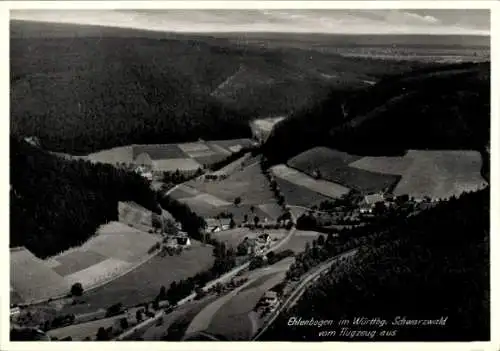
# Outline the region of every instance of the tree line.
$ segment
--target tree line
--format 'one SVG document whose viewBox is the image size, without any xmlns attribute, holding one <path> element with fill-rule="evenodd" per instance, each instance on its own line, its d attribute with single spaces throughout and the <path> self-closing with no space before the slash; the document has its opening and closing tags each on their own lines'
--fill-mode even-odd
<svg viewBox="0 0 500 351">
<path fill-rule="evenodd" d="M 133 201 L 158 214 L 161 213 L 154 193 L 146 180 L 136 173 L 118 169 L 110 165 L 93 163 L 81 160 L 70 160 L 57 157 L 14 137 L 10 137 L 10 247 L 24 246 L 40 258 L 45 258 L 59 253 L 71 247 L 80 245 L 93 236 L 99 226 L 108 222 L 118 220 L 118 201 Z"/>
</svg>

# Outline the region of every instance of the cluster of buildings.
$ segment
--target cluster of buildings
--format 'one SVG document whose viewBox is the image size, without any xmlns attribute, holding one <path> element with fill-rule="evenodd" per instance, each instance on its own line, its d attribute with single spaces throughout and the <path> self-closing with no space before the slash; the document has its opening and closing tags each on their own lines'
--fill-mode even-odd
<svg viewBox="0 0 500 351">
<path fill-rule="evenodd" d="M 251 255 L 258 256 L 263 255 L 264 251 L 270 248 L 272 241 L 270 235 L 266 233 L 263 233 L 255 238 L 250 238 L 246 237 L 240 245 L 240 247 L 246 250 L 246 254 Z"/>
<path fill-rule="evenodd" d="M 395 205 L 398 198 L 391 194 L 385 194 L 381 192 L 364 196 L 363 200 L 359 208 L 359 212 L 362 214 L 372 214 L 377 204 L 383 204 L 387 209 Z M 429 207 L 434 203 L 438 201 L 437 199 L 432 199 L 429 197 L 417 198 L 413 198 L 406 196 L 405 203 L 412 203 L 418 206 L 419 209 L 425 209 Z"/>
</svg>

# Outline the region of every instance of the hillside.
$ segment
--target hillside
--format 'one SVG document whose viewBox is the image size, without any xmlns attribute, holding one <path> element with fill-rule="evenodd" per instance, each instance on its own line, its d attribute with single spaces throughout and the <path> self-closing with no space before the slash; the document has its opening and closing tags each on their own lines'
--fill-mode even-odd
<svg viewBox="0 0 500 351">
<path fill-rule="evenodd" d="M 68 160 L 54 156 L 23 141 L 11 137 L 10 144 L 10 247 L 24 246 L 37 256 L 43 258 L 56 254 L 71 247 L 80 245 L 92 236 L 100 225 L 118 219 L 118 201 L 134 201 L 150 210 L 158 213 L 159 209 L 154 194 L 150 189 L 148 183 L 139 175 L 116 169 L 110 165 L 94 164 L 84 161 Z"/>
<path fill-rule="evenodd" d="M 260 116 L 289 114 L 321 99 L 331 87 L 341 89 L 361 87 L 390 72 L 401 72 L 421 65 L 420 63 L 347 58 L 334 52 L 282 46 L 283 38 L 278 47 L 262 47 L 233 41 L 222 37 L 151 32 L 114 28 L 11 21 L 10 59 L 11 71 L 11 129 L 14 134 L 39 137 L 45 149 L 73 154 L 85 154 L 108 148 L 130 144 L 170 143 L 202 139 L 225 139 L 251 136 L 249 121 Z M 311 37 L 311 48 L 317 38 Z"/>
<path fill-rule="evenodd" d="M 490 63 L 466 63 L 413 71 L 408 73 L 396 74 L 383 78 L 373 86 L 351 92 L 341 91 L 332 91 L 327 98 L 300 111 L 278 124 L 263 149 L 271 163 L 283 162 L 293 156 L 314 146 L 325 146 L 358 155 L 402 155 L 407 149 L 461 149 L 469 149 L 482 151 L 488 142 L 490 125 L 489 111 L 490 85 Z"/>
<path fill-rule="evenodd" d="M 416 341 L 489 341 L 490 320 L 489 263 L 489 188 L 479 192 L 465 194 L 412 217 L 407 218 L 381 231 L 369 233 L 374 238 L 357 242 L 369 243 L 361 248 L 350 264 L 346 264 L 320 278 L 301 298 L 296 306 L 278 318 L 262 340 L 313 341 Z M 331 325 L 320 330 L 337 330 L 337 336 L 320 337 L 318 327 L 294 327 L 287 324 L 291 316 L 299 316 L 306 321 L 312 317 L 316 320 L 348 320 L 352 323 L 346 326 L 352 331 L 361 330 L 375 331 L 378 335 L 372 338 L 340 335 L 341 327 Z M 397 317 L 409 320 L 447 318 L 445 325 L 433 326 L 405 326 L 392 324 Z M 387 320 L 388 324 L 381 328 L 374 326 L 354 326 L 352 322 L 355 317 L 379 318 Z M 388 331 L 393 336 L 382 336 L 378 333 L 382 330 Z"/>
</svg>

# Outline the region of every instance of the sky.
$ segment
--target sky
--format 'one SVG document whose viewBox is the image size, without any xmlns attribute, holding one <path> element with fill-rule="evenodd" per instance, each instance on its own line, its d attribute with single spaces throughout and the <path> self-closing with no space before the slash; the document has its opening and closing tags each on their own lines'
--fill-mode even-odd
<svg viewBox="0 0 500 351">
<path fill-rule="evenodd" d="M 441 34 L 490 35 L 490 17 L 489 10 L 404 10 L 335 10 L 330 10 L 11 10 L 11 19 L 107 26 L 171 32 L 267 32 L 312 33 L 366 34 Z"/>
</svg>

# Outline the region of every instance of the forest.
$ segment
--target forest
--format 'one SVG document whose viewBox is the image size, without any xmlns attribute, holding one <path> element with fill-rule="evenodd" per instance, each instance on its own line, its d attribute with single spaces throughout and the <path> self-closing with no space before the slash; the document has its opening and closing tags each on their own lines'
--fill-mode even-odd
<svg viewBox="0 0 500 351">
<path fill-rule="evenodd" d="M 156 194 L 151 190 L 148 182 L 136 173 L 118 169 L 110 165 L 96 164 L 81 160 L 69 160 L 57 157 L 14 137 L 10 137 L 10 247 L 24 246 L 40 258 L 45 258 L 59 253 L 71 247 L 80 245 L 90 238 L 100 225 L 118 219 L 118 201 L 133 201 L 156 213 L 161 213 L 156 200 Z"/>
<path fill-rule="evenodd" d="M 381 329 L 370 327 L 377 332 L 373 340 L 380 341 L 489 341 L 490 320 L 489 205 L 489 188 L 474 193 L 467 193 L 439 204 L 414 216 L 395 218 L 394 226 L 381 226 L 377 231 L 370 227 L 371 237 L 361 236 L 357 239 L 358 252 L 351 260 L 342 262 L 333 270 L 318 280 L 313 287 L 307 289 L 296 306 L 281 316 L 263 336 L 263 340 L 368 341 L 362 338 L 350 339 L 339 334 L 325 338 L 318 335 L 318 328 L 294 327 L 286 326 L 290 316 L 300 316 L 304 319 L 313 318 L 317 319 L 350 320 L 357 317 L 382 318 L 390 323 L 384 328 L 392 332 L 390 337 L 381 334 Z M 408 319 L 432 319 L 447 318 L 447 322 L 441 326 L 414 327 L 391 324 L 399 316 Z M 298 257 L 298 262 L 307 262 L 314 259 L 316 250 L 321 256 L 322 247 L 332 246 L 336 238 L 330 237 L 314 245 Z M 369 328 L 351 326 L 352 331 Z"/>
<path fill-rule="evenodd" d="M 337 54 L 318 50 L 302 50 L 291 47 L 263 48 L 257 45 L 246 45 L 220 37 L 208 36 L 173 35 L 127 29 L 12 21 L 10 47 L 11 132 L 17 135 L 38 137 L 44 149 L 78 155 L 82 155 L 113 147 L 134 144 L 174 143 L 201 139 L 210 140 L 251 137 L 249 121 L 256 118 L 277 115 L 289 115 L 322 99 L 330 88 L 347 89 L 366 85 L 365 80 L 375 81 L 389 72 L 403 72 L 423 65 L 417 61 L 377 60 L 347 58 Z M 311 45 L 319 38 L 310 37 Z"/>
<path fill-rule="evenodd" d="M 408 73 L 386 76 L 373 86 L 361 89 L 341 90 L 332 90 L 327 98 L 298 111 L 288 119 L 280 121 L 262 149 L 272 165 L 284 161 L 291 157 L 314 146 L 325 146 L 354 154 L 379 156 L 398 155 L 409 149 L 470 149 L 483 151 L 489 140 L 490 128 L 490 63 L 471 63 L 418 70 Z"/>
</svg>

